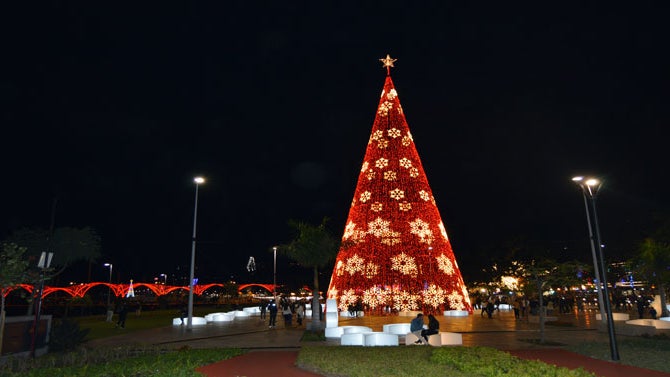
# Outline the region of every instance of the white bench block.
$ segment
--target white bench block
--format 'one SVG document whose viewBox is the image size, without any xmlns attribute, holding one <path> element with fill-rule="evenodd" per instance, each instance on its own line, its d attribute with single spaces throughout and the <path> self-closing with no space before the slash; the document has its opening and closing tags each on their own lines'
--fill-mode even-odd
<svg viewBox="0 0 670 377">
<path fill-rule="evenodd" d="M 440 335 L 441 345 L 462 345 L 463 343 L 462 338 L 462 334 L 458 333 L 448 332 L 440 332 Z"/>
<path fill-rule="evenodd" d="M 670 322 L 670 317 L 662 317 L 658 319 L 662 321 L 666 321 Z"/>
<path fill-rule="evenodd" d="M 365 342 L 365 334 L 363 333 L 347 333 L 349 334 L 344 334 L 340 337 L 342 346 L 363 346 Z"/>
<path fill-rule="evenodd" d="M 465 317 L 469 316 L 469 312 L 466 310 L 447 310 L 443 312 L 443 315 L 446 317 Z"/>
<path fill-rule="evenodd" d="M 249 315 L 260 315 L 260 308 L 256 306 L 257 307 L 247 307 L 243 308 L 243 311 L 249 313 Z"/>
<path fill-rule="evenodd" d="M 373 332 L 364 334 L 364 346 L 398 346 L 399 344 L 398 335 L 394 334 L 390 334 L 378 332 Z"/>
<path fill-rule="evenodd" d="M 311 318 L 312 316 L 312 310 L 310 309 L 306 309 L 305 311 L 305 315 L 307 318 Z"/>
<path fill-rule="evenodd" d="M 428 341 L 429 345 L 438 347 L 443 345 L 442 344 L 441 340 L 441 336 L 438 332 L 438 334 L 429 335 L 428 337 Z"/>
<path fill-rule="evenodd" d="M 343 328 L 341 327 L 326 327 L 325 330 L 325 337 L 328 338 L 340 338 L 343 334 Z"/>
<path fill-rule="evenodd" d="M 370 327 L 362 326 L 341 326 L 343 329 L 343 334 L 360 333 L 372 332 L 372 330 Z"/>
<path fill-rule="evenodd" d="M 207 324 L 207 320 L 203 317 L 192 317 L 192 325 L 205 325 Z M 188 322 L 188 318 L 186 316 L 184 319 L 185 324 L 189 323 Z M 179 321 L 179 318 L 177 318 L 177 321 Z"/>
<path fill-rule="evenodd" d="M 383 332 L 386 333 L 394 334 L 399 335 L 404 335 L 410 332 L 411 323 L 395 323 L 393 324 L 384 324 L 383 327 Z"/>
<path fill-rule="evenodd" d="M 181 319 L 179 318 L 173 318 L 172 324 L 175 325 L 181 325 L 182 323 Z M 185 317 L 184 320 L 184 324 L 185 324 L 187 320 Z"/>
<path fill-rule="evenodd" d="M 249 317 L 250 315 L 249 313 L 244 311 L 238 310 L 239 311 L 235 311 L 234 314 L 235 317 Z"/>
<path fill-rule="evenodd" d="M 616 313 L 612 312 L 612 317 L 614 321 L 628 321 L 630 318 L 628 313 Z M 596 320 L 601 321 L 603 316 L 599 313 L 597 313 L 596 316 Z M 607 319 L 607 317 L 605 314 L 605 319 Z"/>
<path fill-rule="evenodd" d="M 326 312 L 333 312 L 337 313 L 338 311 L 337 304 L 337 300 L 335 299 L 328 299 L 326 302 Z"/>
<path fill-rule="evenodd" d="M 219 313 L 212 317 L 212 320 L 209 322 L 224 322 L 233 321 L 235 317 L 233 314 Z"/>
<path fill-rule="evenodd" d="M 325 313 L 326 324 L 326 328 L 334 328 L 338 327 L 338 313 L 336 312 L 329 312 Z"/>
<path fill-rule="evenodd" d="M 411 332 L 408 332 L 405 336 L 405 345 L 412 345 L 419 339 L 417 335 Z"/>
</svg>

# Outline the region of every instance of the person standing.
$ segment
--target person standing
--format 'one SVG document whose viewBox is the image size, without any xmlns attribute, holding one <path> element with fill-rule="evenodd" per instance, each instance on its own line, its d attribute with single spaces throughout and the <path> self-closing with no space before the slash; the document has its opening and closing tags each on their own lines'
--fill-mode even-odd
<svg viewBox="0 0 670 377">
<path fill-rule="evenodd" d="M 265 304 L 262 300 L 259 306 L 260 314 L 260 318 L 261 320 L 265 320 L 266 319 L 267 305 Z"/>
<path fill-rule="evenodd" d="M 429 318 L 428 329 L 422 330 L 421 335 L 425 340 L 427 344 L 428 342 L 428 336 L 436 334 L 440 333 L 439 332 L 439 323 L 435 317 L 431 314 L 429 314 Z"/>
<path fill-rule="evenodd" d="M 411 321 L 410 326 L 410 332 L 416 335 L 418 339 L 413 343 L 416 344 L 421 344 L 423 343 L 422 339 L 421 334 L 424 329 L 424 318 L 422 313 L 418 313 L 416 317 Z"/>
<path fill-rule="evenodd" d="M 275 328 L 276 326 L 276 322 L 277 312 L 278 310 L 277 305 L 274 299 L 269 301 L 269 305 L 268 303 L 267 309 L 269 313 L 269 328 Z"/>
<path fill-rule="evenodd" d="M 119 318 L 116 327 L 119 327 L 123 329 L 125 328 L 126 319 L 128 311 L 127 307 L 124 301 L 121 301 L 118 308 L 118 312 Z"/>
<path fill-rule="evenodd" d="M 292 313 L 291 306 L 288 302 L 284 302 L 282 308 L 282 312 L 284 320 L 285 326 L 285 327 L 289 328 L 288 327 L 292 326 Z"/>
<path fill-rule="evenodd" d="M 298 326 L 301 326 L 304 316 L 304 307 L 302 302 L 298 302 L 295 310 L 296 316 L 296 318 Z"/>
</svg>

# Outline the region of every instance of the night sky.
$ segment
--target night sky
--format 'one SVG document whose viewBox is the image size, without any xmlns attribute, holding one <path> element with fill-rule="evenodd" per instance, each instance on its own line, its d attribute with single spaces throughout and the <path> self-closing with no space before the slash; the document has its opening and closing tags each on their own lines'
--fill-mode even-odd
<svg viewBox="0 0 670 377">
<path fill-rule="evenodd" d="M 190 262 L 195 174 L 209 179 L 199 190 L 197 276 L 207 281 L 272 282 L 272 245 L 290 242 L 289 218 L 318 224 L 325 216 L 336 238 L 341 238 L 386 73 L 379 60 L 388 54 L 398 59 L 391 73 L 408 122 L 466 283 L 495 256 L 504 254 L 511 240 L 522 238 L 551 251 L 556 259 L 580 258 L 589 263 L 590 253 L 581 192 L 569 179 L 576 174 L 595 174 L 606 181 L 597 205 L 606 256 L 630 257 L 633 245 L 652 229 L 656 218 L 669 214 L 668 142 L 670 70 L 668 9 L 637 4 L 622 8 L 563 4 L 515 8 L 506 3 L 494 7 L 453 5 L 420 8 L 383 3 L 349 7 L 286 1 L 253 6 L 246 2 L 223 2 L 219 5 L 169 2 L 151 4 L 129 3 L 108 8 L 100 4 L 64 5 L 60 2 L 3 5 L 0 152 L 3 179 L 0 198 L 0 240 L 21 227 L 49 227 L 52 202 L 57 197 L 56 226 L 92 226 L 101 234 L 103 259 L 92 270 L 92 280 L 107 280 L 103 262 L 114 262 L 115 279 L 148 281 L 162 273 L 184 272 Z M 279 280 L 311 283 L 311 274 L 280 261 Z M 253 276 L 244 269 L 249 256 L 255 256 L 259 269 Z M 67 271 L 72 279 L 85 279 L 84 267 Z"/>
</svg>

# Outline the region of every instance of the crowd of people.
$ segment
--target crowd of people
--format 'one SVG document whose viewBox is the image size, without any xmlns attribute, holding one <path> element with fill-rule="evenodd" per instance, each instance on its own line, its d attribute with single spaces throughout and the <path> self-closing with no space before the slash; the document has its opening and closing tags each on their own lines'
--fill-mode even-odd
<svg viewBox="0 0 670 377">
<path fill-rule="evenodd" d="M 293 319 L 295 318 L 296 327 L 301 327 L 305 318 L 306 308 L 306 303 L 304 300 L 292 301 L 284 297 L 280 297 L 277 303 L 273 298 L 269 302 L 263 301 L 259 304 L 260 316 L 261 320 L 265 320 L 268 319 L 268 324 L 269 328 L 276 328 L 276 321 L 277 315 L 280 310 L 283 318 L 285 327 L 293 327 Z"/>
</svg>

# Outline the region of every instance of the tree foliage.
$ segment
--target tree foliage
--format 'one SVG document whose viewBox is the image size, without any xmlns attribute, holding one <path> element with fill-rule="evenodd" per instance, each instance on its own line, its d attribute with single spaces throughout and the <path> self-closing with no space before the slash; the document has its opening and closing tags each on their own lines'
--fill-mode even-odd
<svg viewBox="0 0 670 377">
<path fill-rule="evenodd" d="M 23 282 L 26 276 L 28 269 L 28 261 L 25 256 L 26 248 L 12 243 L 3 243 L 0 252 L 0 353 L 2 346 L 5 323 L 5 297 L 10 288 Z"/>
</svg>

